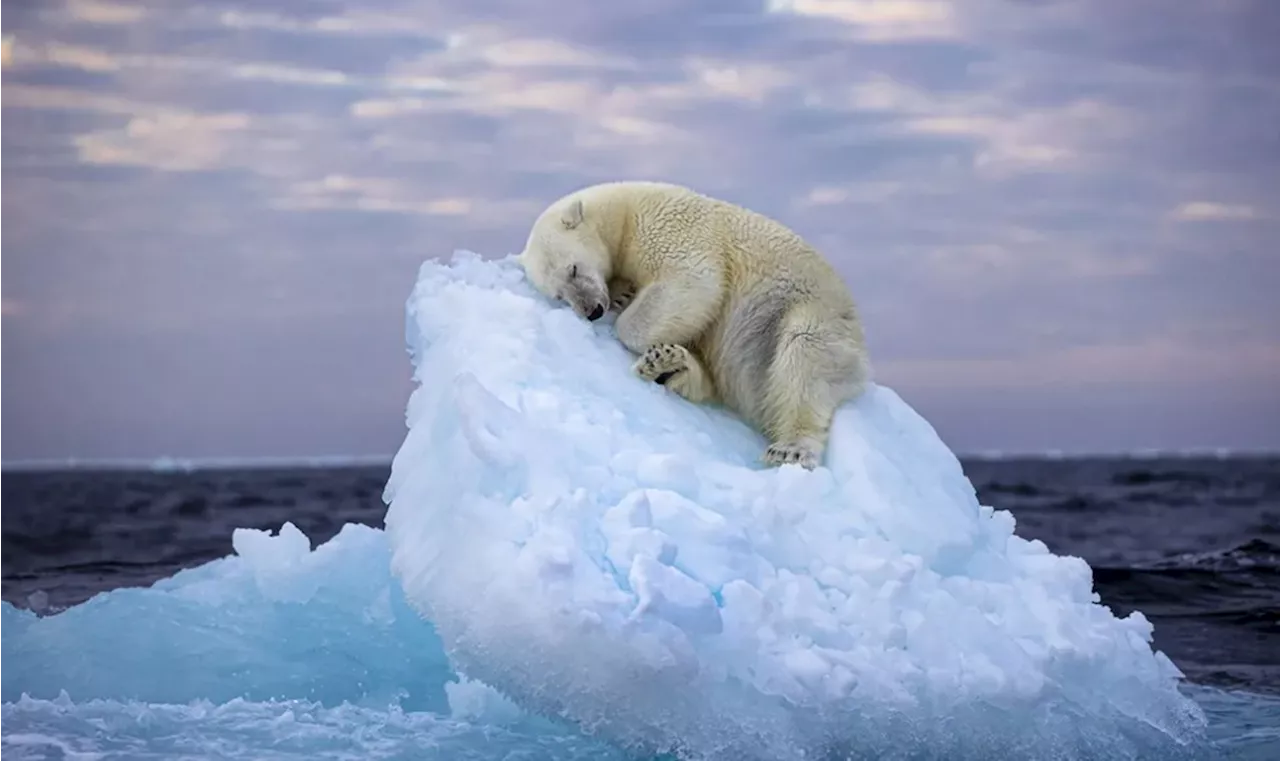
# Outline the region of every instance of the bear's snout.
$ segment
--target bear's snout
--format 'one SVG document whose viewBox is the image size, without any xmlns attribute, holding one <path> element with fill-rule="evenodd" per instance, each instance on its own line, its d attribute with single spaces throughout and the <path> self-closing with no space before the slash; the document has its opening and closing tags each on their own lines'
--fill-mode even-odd
<svg viewBox="0 0 1280 761">
<path fill-rule="evenodd" d="M 595 321 L 601 318 L 605 313 L 605 309 L 603 305 L 597 304 L 587 316 L 587 319 L 591 321 Z"/>
</svg>

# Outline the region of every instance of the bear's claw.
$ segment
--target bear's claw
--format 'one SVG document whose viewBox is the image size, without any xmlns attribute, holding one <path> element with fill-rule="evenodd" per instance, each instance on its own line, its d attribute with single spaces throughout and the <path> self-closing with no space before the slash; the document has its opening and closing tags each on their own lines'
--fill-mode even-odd
<svg viewBox="0 0 1280 761">
<path fill-rule="evenodd" d="M 814 470 L 818 464 L 818 457 L 816 452 L 808 445 L 802 442 L 780 442 L 769 445 L 762 460 L 769 466 L 779 466 L 785 464 L 798 464 L 808 470 Z"/>
<path fill-rule="evenodd" d="M 673 376 L 688 369 L 687 349 L 676 344 L 663 344 L 649 348 L 637 361 L 634 366 L 635 372 L 643 379 L 652 381 L 664 386 Z"/>
<path fill-rule="evenodd" d="M 623 312 L 635 298 L 637 291 L 636 287 L 631 282 L 620 279 L 615 279 L 608 284 L 608 288 L 610 296 L 610 311 Z"/>
</svg>

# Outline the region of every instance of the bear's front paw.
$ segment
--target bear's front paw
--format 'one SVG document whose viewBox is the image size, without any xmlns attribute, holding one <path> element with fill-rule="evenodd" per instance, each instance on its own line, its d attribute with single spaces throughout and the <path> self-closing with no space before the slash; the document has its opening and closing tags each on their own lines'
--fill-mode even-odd
<svg viewBox="0 0 1280 761">
<path fill-rule="evenodd" d="M 637 290 L 634 284 L 627 280 L 618 278 L 610 281 L 608 285 L 608 289 L 610 296 L 610 307 L 611 311 L 622 312 L 635 298 Z"/>
<path fill-rule="evenodd" d="M 681 346 L 673 344 L 663 344 L 649 348 L 637 361 L 634 366 L 634 370 L 641 378 L 665 385 L 670 379 L 688 368 L 688 350 Z"/>
<path fill-rule="evenodd" d="M 797 442 L 777 442 L 768 447 L 763 458 L 764 462 L 771 467 L 786 464 L 798 464 L 809 471 L 815 469 L 819 463 L 819 457 L 814 448 L 807 442 L 801 441 Z"/>
</svg>

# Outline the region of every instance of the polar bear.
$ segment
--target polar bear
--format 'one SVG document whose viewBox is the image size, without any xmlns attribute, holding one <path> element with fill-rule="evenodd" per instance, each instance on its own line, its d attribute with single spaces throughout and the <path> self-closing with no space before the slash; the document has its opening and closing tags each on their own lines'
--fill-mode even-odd
<svg viewBox="0 0 1280 761">
<path fill-rule="evenodd" d="M 845 400 L 858 396 L 870 379 L 870 366 L 861 323 L 852 297 L 833 268 L 794 231 L 758 213 L 676 184 L 623 180 L 586 187 L 554 201 L 537 217 L 518 260 L 535 288 L 548 297 L 566 302 L 582 317 L 594 321 L 615 310 L 617 339 L 638 357 L 632 369 L 642 378 L 659 383 L 694 403 L 721 403 L 751 423 L 771 441 L 761 459 L 770 466 L 793 463 L 812 470 L 821 462 L 834 412 Z"/>
</svg>

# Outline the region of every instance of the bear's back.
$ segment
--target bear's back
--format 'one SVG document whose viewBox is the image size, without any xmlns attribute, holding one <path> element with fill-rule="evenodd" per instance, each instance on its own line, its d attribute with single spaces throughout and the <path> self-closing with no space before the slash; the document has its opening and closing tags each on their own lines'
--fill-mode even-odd
<svg viewBox="0 0 1280 761">
<path fill-rule="evenodd" d="M 839 276 L 824 257 L 800 235 L 780 221 L 730 201 L 710 196 L 678 184 L 654 181 L 618 181 L 596 185 L 586 190 L 594 202 L 627 210 L 626 256 L 634 256 L 643 269 L 660 268 L 665 261 L 696 251 L 722 258 L 732 280 L 739 284 L 760 279 L 801 281 L 810 290 L 841 289 Z"/>
</svg>

